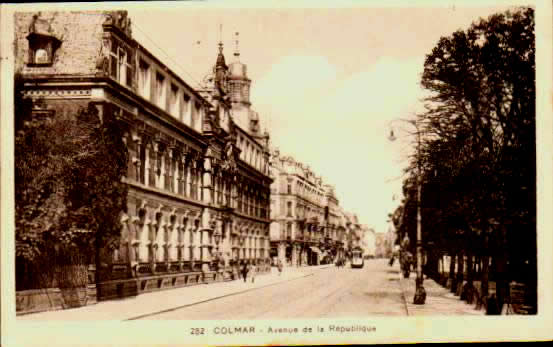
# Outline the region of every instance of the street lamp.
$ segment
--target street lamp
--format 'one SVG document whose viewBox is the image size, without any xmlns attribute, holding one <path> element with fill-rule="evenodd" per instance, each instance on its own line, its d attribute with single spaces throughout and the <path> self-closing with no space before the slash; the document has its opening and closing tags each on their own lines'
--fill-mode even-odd
<svg viewBox="0 0 553 347">
<path fill-rule="evenodd" d="M 218 250 L 219 243 L 221 238 L 221 233 L 219 231 L 215 231 L 213 237 L 214 235 L 215 244 L 216 242 L 217 250 Z"/>
<path fill-rule="evenodd" d="M 220 258 L 221 256 L 219 250 L 219 243 L 221 239 L 221 233 L 217 230 L 215 230 L 213 235 L 216 246 L 216 250 L 215 254 L 216 258 L 216 264 L 217 268 L 218 268 L 220 260 L 221 260 Z"/>
<path fill-rule="evenodd" d="M 426 294 L 423 284 L 422 263 L 422 228 L 421 205 L 421 191 L 422 183 L 421 179 L 422 173 L 420 162 L 420 149 L 421 143 L 419 127 L 416 120 L 403 120 L 415 126 L 417 135 L 417 222 L 416 245 L 417 267 L 416 289 L 413 301 L 414 304 L 421 305 L 425 304 Z M 395 141 L 396 138 L 392 128 L 388 137 L 390 141 Z"/>
</svg>

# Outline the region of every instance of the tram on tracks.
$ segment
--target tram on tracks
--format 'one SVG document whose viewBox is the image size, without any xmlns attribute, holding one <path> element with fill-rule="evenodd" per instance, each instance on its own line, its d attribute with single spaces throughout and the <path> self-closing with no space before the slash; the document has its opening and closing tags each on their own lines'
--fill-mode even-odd
<svg viewBox="0 0 553 347">
<path fill-rule="evenodd" d="M 359 247 L 352 250 L 351 267 L 352 268 L 362 268 L 364 267 L 364 263 L 363 250 Z"/>
</svg>

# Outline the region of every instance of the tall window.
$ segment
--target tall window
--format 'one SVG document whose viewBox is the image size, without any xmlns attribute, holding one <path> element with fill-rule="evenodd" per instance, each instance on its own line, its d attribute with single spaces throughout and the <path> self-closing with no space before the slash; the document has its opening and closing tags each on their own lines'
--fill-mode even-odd
<svg viewBox="0 0 553 347">
<path fill-rule="evenodd" d="M 249 189 L 246 193 L 246 206 L 245 213 L 247 214 L 251 214 L 250 205 L 250 193 Z"/>
<path fill-rule="evenodd" d="M 169 154 L 168 153 L 165 157 L 165 189 L 169 191 L 173 192 L 173 167 L 172 162 L 173 160 Z"/>
<path fill-rule="evenodd" d="M 182 194 L 187 197 L 189 197 L 189 187 L 190 189 L 189 183 L 190 179 L 189 174 L 189 164 L 188 160 L 184 163 L 183 164 L 183 168 L 182 183 L 183 189 Z"/>
<path fill-rule="evenodd" d="M 178 100 L 179 102 L 178 95 L 178 87 L 173 84 L 171 84 L 171 88 L 169 100 L 169 112 L 176 118 L 180 117 L 179 116 L 179 107 Z"/>
<path fill-rule="evenodd" d="M 291 183 L 288 183 L 287 188 L 287 192 L 288 194 L 292 194 L 292 187 Z"/>
<path fill-rule="evenodd" d="M 285 237 L 287 238 L 292 236 L 292 223 L 287 223 L 286 233 Z"/>
<path fill-rule="evenodd" d="M 257 216 L 257 191 L 254 191 L 253 200 L 253 215 L 256 216 Z"/>
<path fill-rule="evenodd" d="M 214 195 L 213 198 L 213 202 L 219 204 L 220 202 L 220 185 L 219 187 L 220 181 L 220 177 L 217 175 L 213 175 L 213 191 Z"/>
<path fill-rule="evenodd" d="M 193 199 L 197 199 L 197 177 L 196 168 L 192 167 L 191 168 L 190 196 Z"/>
<path fill-rule="evenodd" d="M 224 178 L 221 176 L 219 176 L 219 182 L 218 188 L 219 186 L 218 197 L 218 202 L 221 206 L 224 202 L 224 198 L 223 196 L 224 188 Z"/>
<path fill-rule="evenodd" d="M 227 179 L 225 186 L 225 202 L 230 208 L 231 204 L 231 185 L 229 181 Z"/>
<path fill-rule="evenodd" d="M 194 102 L 193 101 L 191 105 L 190 120 L 190 127 L 194 129 L 196 128 L 196 124 L 197 112 L 196 103 Z"/>
<path fill-rule="evenodd" d="M 195 101 L 192 106 L 191 122 L 190 126 L 194 129 L 199 130 L 201 126 L 201 105 L 199 102 Z"/>
<path fill-rule="evenodd" d="M 140 144 L 137 146 L 139 151 L 138 156 L 139 154 L 140 169 L 138 181 L 143 184 L 145 184 L 145 167 L 146 165 L 145 146 L 144 144 Z"/>
<path fill-rule="evenodd" d="M 156 159 L 157 159 L 154 150 L 150 147 L 149 154 L 149 165 L 148 172 L 149 180 L 148 184 L 153 187 L 155 187 L 156 177 L 156 166 L 157 168 Z"/>
<path fill-rule="evenodd" d="M 159 73 L 156 73 L 155 97 L 155 102 L 160 108 L 165 109 L 165 88 L 164 81 L 165 79 L 163 75 Z"/>
<path fill-rule="evenodd" d="M 176 163 L 177 173 L 177 179 L 178 177 L 177 184 L 178 184 L 176 192 L 181 195 L 185 194 L 184 193 L 184 166 L 181 161 L 181 160 L 177 158 Z"/>
<path fill-rule="evenodd" d="M 140 60 L 139 65 L 139 75 L 138 77 L 139 91 L 142 96 L 147 99 L 150 99 L 150 68 L 148 64 L 142 60 Z"/>
<path fill-rule="evenodd" d="M 243 205 L 242 207 L 243 201 L 243 187 L 240 185 L 238 188 L 238 210 L 239 212 L 243 212 Z"/>
<path fill-rule="evenodd" d="M 118 81 L 119 79 L 119 62 L 118 64 L 119 56 L 118 57 L 119 49 L 119 42 L 113 38 L 110 53 L 110 77 Z"/>
<path fill-rule="evenodd" d="M 292 217 L 292 203 L 293 202 L 289 201 L 287 203 L 287 215 L 288 217 Z"/>
<path fill-rule="evenodd" d="M 117 40 L 113 39 L 111 48 L 110 53 L 110 76 L 121 84 L 128 86 L 132 86 L 134 69 L 133 68 L 133 60 L 132 51 L 125 45 L 121 43 Z"/>
<path fill-rule="evenodd" d="M 189 96 L 185 93 L 183 93 L 182 105 L 181 110 L 181 121 L 190 126 L 191 125 L 190 112 L 189 108 L 190 106 L 190 96 Z"/>
<path fill-rule="evenodd" d="M 120 83 L 127 85 L 128 87 L 132 87 L 133 82 L 134 78 L 133 60 L 132 51 L 129 49 L 120 48 L 120 75 L 121 73 Z"/>
</svg>

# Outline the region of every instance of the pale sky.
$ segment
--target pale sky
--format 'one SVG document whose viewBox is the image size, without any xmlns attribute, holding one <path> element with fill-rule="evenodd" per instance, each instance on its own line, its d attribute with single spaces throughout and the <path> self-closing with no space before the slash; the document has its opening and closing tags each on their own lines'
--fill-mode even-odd
<svg viewBox="0 0 553 347">
<path fill-rule="evenodd" d="M 498 7 L 338 8 L 303 9 L 299 8 L 226 9 L 210 6 L 158 7 L 128 10 L 135 26 L 133 36 L 193 86 L 210 72 L 216 58 L 218 40 L 222 37 L 227 64 L 234 60 L 234 32 L 240 32 L 240 60 L 248 66 L 248 73 L 252 83 L 251 95 L 252 107 L 259 112 L 264 127 L 268 127 L 273 145 L 286 155 L 291 155 L 310 166 L 327 183 L 335 185 L 341 206 L 358 215 L 360 222 L 382 232 L 387 230 L 387 214 L 393 212 L 401 198 L 401 170 L 408 164 L 406 159 L 412 148 L 407 138 L 392 143 L 388 139 L 391 120 L 399 118 L 408 118 L 422 106 L 420 100 L 423 94 L 419 84 L 425 57 L 430 52 L 441 36 L 449 35 L 458 29 L 467 29 L 474 20 L 507 9 Z M 394 127 L 399 135 L 409 128 L 396 122 Z M 399 197 L 392 201 L 394 193 Z"/>
</svg>

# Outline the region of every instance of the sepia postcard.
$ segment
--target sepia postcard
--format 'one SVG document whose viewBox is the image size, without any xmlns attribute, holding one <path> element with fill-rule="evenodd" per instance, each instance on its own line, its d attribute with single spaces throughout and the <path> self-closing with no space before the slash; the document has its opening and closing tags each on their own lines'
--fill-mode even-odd
<svg viewBox="0 0 553 347">
<path fill-rule="evenodd" d="M 262 1 L 212 1 L 0 4 L 1 204 L 1 326 L 2 345 L 302 345 L 509 341 L 540 341 L 553 339 L 552 227 L 553 101 L 553 1 Z"/>
</svg>

